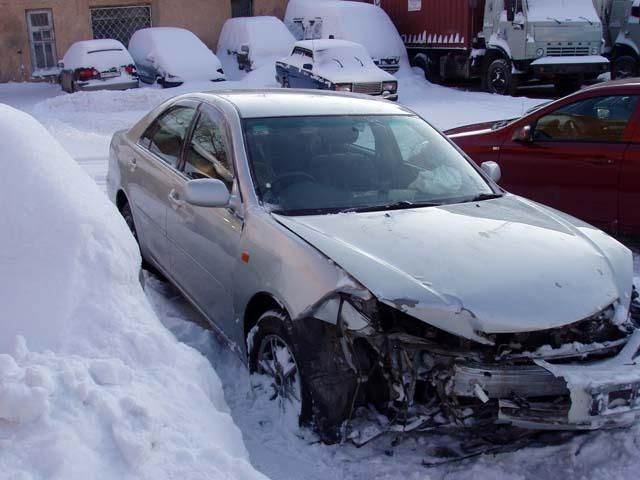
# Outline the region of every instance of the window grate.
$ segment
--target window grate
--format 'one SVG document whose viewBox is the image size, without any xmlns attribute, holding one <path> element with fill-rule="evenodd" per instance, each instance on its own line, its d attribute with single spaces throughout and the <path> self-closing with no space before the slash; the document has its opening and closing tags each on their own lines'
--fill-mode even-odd
<svg viewBox="0 0 640 480">
<path fill-rule="evenodd" d="M 91 18 L 93 34 L 93 38 L 98 39 L 115 39 L 127 46 L 131 37 L 135 31 L 152 26 L 151 17 L 151 7 L 147 5 L 141 5 L 137 6 L 120 7 L 104 8 L 91 8 Z"/>
</svg>

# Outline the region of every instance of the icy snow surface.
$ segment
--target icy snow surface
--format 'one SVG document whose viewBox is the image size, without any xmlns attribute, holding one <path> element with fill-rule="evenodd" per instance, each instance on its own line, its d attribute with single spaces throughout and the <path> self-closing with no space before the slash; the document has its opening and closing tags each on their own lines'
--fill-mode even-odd
<svg viewBox="0 0 640 480">
<path fill-rule="evenodd" d="M 117 291 L 130 301 L 109 313 L 127 311 L 137 305 L 142 313 L 137 328 L 129 327 L 131 340 L 138 350 L 128 351 L 131 359 L 116 355 L 124 337 L 105 333 L 103 345 L 92 345 L 102 326 L 87 309 L 85 348 L 96 353 L 92 358 L 61 351 L 33 353 L 18 343 L 15 355 L 0 357 L 0 383 L 13 393 L 0 403 L 0 417 L 20 417 L 23 423 L 0 419 L 0 479 L 5 472 L 16 473 L 15 479 L 57 478 L 49 472 L 62 472 L 60 478 L 167 478 L 172 473 L 174 478 L 216 478 L 213 468 L 227 463 L 207 450 L 224 436 L 238 450 L 238 458 L 245 458 L 235 427 L 204 429 L 202 425 L 217 425 L 229 421 L 223 407 L 225 398 L 235 423 L 239 426 L 253 466 L 277 480 L 378 479 L 436 480 L 454 479 L 635 478 L 640 467 L 640 428 L 580 435 L 563 444 L 523 448 L 518 452 L 484 456 L 427 469 L 421 463 L 436 446 L 450 444 L 450 437 L 439 433 L 405 437 L 393 447 L 391 437 L 383 437 L 359 449 L 351 445 L 327 446 L 316 443 L 310 432 L 301 432 L 279 413 L 275 404 L 250 387 L 250 377 L 239 359 L 219 342 L 211 331 L 201 327 L 202 319 L 171 286 L 147 274 L 144 288 L 161 321 L 182 341 L 200 351 L 210 361 L 220 378 L 188 348 L 180 348 L 170 336 L 157 327 L 137 295 L 132 265 L 123 267 L 129 274 L 127 286 L 112 283 L 105 295 Z M 123 92 L 81 92 L 70 95 L 60 93 L 59 87 L 45 84 L 0 84 L 0 103 L 10 103 L 35 115 L 103 189 L 110 138 L 114 131 L 130 126 L 149 110 L 170 96 L 201 89 L 275 86 L 273 65 L 252 72 L 240 82 L 192 83 L 173 89 L 144 88 Z M 440 128 L 514 117 L 542 101 L 468 92 L 428 84 L 420 74 L 409 71 L 399 79 L 400 100 Z M 171 404 L 162 395 L 169 388 L 180 397 Z M 636 283 L 640 283 L 640 256 L 635 258 Z M 46 158 L 56 167 L 60 162 L 47 149 Z M 220 408 L 214 419 L 212 409 L 204 409 L 209 401 Z M 207 399 L 205 383 L 209 381 L 214 400 Z M 149 437 L 157 441 L 152 449 L 144 449 Z M 71 474 L 68 459 L 77 461 Z M 16 159 L 2 148 L 5 159 Z M 61 224 L 52 220 L 45 224 L 53 227 Z M 21 250 L 22 256 L 32 252 L 26 247 Z M 137 356 L 147 357 L 143 367 Z M 29 178 L 21 169 L 19 179 Z M 124 226 L 113 220 L 119 232 Z M 157 462 L 164 457 L 163 471 Z M 36 294 L 48 298 L 46 290 Z M 95 286 L 100 278 L 88 282 Z M 222 398 L 219 379 L 225 392 Z"/>
<path fill-rule="evenodd" d="M 5 105 L 0 105 L 0 151 L 3 155 L 3 173 L 0 177 L 0 226 L 0 295 L 2 334 L 0 338 L 0 478 L 25 480 L 146 479 L 265 479 L 250 464 L 242 436 L 229 413 L 220 380 L 203 355 L 181 343 L 158 321 L 139 283 L 140 257 L 134 240 L 119 213 L 96 185 L 43 126 L 30 116 Z"/>
</svg>

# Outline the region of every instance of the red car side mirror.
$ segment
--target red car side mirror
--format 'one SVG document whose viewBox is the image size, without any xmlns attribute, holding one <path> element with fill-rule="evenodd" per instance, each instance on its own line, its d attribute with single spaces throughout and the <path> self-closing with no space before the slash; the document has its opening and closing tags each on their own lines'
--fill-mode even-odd
<svg viewBox="0 0 640 480">
<path fill-rule="evenodd" d="M 512 139 L 513 141 L 521 143 L 529 143 L 533 141 L 533 130 L 530 125 L 526 125 L 519 128 L 514 132 Z"/>
</svg>

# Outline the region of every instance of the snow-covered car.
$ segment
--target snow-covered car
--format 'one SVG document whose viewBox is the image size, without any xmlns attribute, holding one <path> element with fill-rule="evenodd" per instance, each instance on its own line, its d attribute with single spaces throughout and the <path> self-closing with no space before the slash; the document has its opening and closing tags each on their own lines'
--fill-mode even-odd
<svg viewBox="0 0 640 480">
<path fill-rule="evenodd" d="M 327 40 L 308 40 L 296 42 L 289 56 L 276 61 L 276 81 L 284 88 L 297 88 L 320 89 L 360 93 L 379 96 L 389 100 L 397 100 L 398 83 L 392 75 L 377 67 L 373 62 L 364 47 L 356 43 L 342 40 L 329 39 Z"/>
<path fill-rule="evenodd" d="M 138 76 L 134 62 L 124 45 L 117 40 L 109 39 L 97 39 L 75 42 L 67 51 L 60 65 L 59 82 L 63 90 L 70 93 L 81 90 L 87 91 L 104 89 L 115 90 L 121 90 L 139 87 Z"/>
<path fill-rule="evenodd" d="M 290 0 L 287 5 L 284 22 L 297 40 L 324 39 L 332 38 L 356 42 L 364 46 L 371 56 L 376 65 L 394 75 L 404 65 L 408 70 L 409 66 L 406 47 L 395 26 L 385 11 L 380 7 L 358 1 L 334 0 Z"/>
<path fill-rule="evenodd" d="M 277 89 L 273 90 L 196 93 L 179 96 L 163 103 L 128 130 L 116 132 L 111 141 L 107 191 L 138 239 L 143 257 L 177 285 L 255 371 L 270 377 L 275 398 L 304 422 L 311 422 L 327 442 L 341 439 L 356 408 L 373 404 L 397 428 L 408 430 L 449 421 L 467 425 L 500 422 L 534 429 L 591 429 L 633 422 L 640 413 L 639 314 L 633 282 L 633 260 L 630 250 L 601 231 L 567 215 L 507 192 L 498 187 L 499 165 L 489 161 L 479 167 L 418 115 L 398 104 L 359 95 Z"/>
<path fill-rule="evenodd" d="M 228 79 L 241 78 L 241 72 L 249 72 L 265 65 L 273 65 L 276 60 L 287 55 L 296 40 L 281 20 L 272 16 L 258 16 L 254 17 L 238 17 L 228 19 L 223 26 L 218 42 L 217 55 L 221 62 Z"/>
<path fill-rule="evenodd" d="M 214 53 L 194 34 L 188 30 L 182 28 L 168 27 L 152 27 L 138 30 L 134 33 L 129 42 L 129 51 L 135 62 L 140 80 L 145 83 L 151 84 L 156 82 L 164 87 L 171 87 L 178 86 L 187 81 L 221 81 L 226 79 L 221 63 Z"/>
</svg>

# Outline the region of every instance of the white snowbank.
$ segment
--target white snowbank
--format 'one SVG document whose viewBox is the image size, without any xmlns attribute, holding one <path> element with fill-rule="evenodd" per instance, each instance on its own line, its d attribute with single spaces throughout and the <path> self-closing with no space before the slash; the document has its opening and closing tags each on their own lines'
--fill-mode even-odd
<svg viewBox="0 0 640 480">
<path fill-rule="evenodd" d="M 194 34 L 186 29 L 171 27 L 154 27 L 137 30 L 132 36 L 129 43 L 129 51 L 138 66 L 148 64 L 153 66 L 161 76 L 170 75 L 177 77 L 182 81 L 223 79 L 224 75 L 217 71 L 223 67 L 219 60 L 211 50 Z"/>
<path fill-rule="evenodd" d="M 26 114 L 0 104 L 0 150 L 7 160 L 0 181 L 0 223 L 3 229 L 0 238 L 0 304 L 2 308 L 0 346 L 0 477 L 19 480 L 56 479 L 256 479 L 266 478 L 251 467 L 241 434 L 228 412 L 219 379 L 203 356 L 179 342 L 162 326 L 151 309 L 138 280 L 140 259 L 137 247 L 120 215 L 90 178 L 38 122 Z"/>
<path fill-rule="evenodd" d="M 241 79 L 245 73 L 239 69 L 236 54 L 241 51 L 241 47 L 245 45 L 250 49 L 248 54 L 252 70 L 265 66 L 269 66 L 273 69 L 276 60 L 290 53 L 295 39 L 281 20 L 275 17 L 269 16 L 259 16 L 255 17 L 240 17 L 228 19 L 223 26 L 218 42 L 217 55 L 222 63 L 227 79 Z"/>
</svg>

